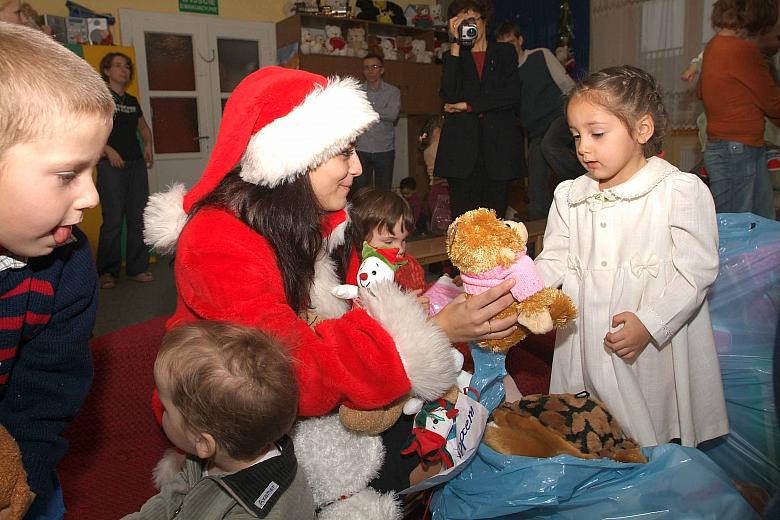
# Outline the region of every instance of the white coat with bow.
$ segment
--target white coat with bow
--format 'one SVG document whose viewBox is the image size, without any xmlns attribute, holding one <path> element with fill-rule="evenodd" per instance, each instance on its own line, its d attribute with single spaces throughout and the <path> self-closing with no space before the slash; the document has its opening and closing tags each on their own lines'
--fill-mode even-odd
<svg viewBox="0 0 780 520">
<path fill-rule="evenodd" d="M 563 182 L 556 189 L 545 232 L 544 249 L 535 261 L 546 286 L 561 286 L 581 310 L 578 319 L 557 332 L 550 393 L 578 392 L 584 389 L 606 404 L 625 431 L 643 446 L 653 446 L 679 437 L 683 445 L 691 446 L 729 432 L 721 378 L 706 297 L 719 268 L 717 225 L 713 200 L 706 186 L 696 176 L 683 172 L 662 159 L 654 157 L 627 182 L 600 192 L 597 181 L 587 176 Z M 626 362 L 604 346 L 603 339 L 611 329 L 612 316 L 626 311 L 635 313 L 651 334 L 653 340 L 633 362 Z"/>
</svg>

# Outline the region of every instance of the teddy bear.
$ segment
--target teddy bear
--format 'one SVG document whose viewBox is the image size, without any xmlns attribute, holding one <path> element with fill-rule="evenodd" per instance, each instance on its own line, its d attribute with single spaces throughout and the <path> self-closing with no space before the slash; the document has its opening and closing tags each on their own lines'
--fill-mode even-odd
<svg viewBox="0 0 780 520">
<path fill-rule="evenodd" d="M 303 54 L 311 54 L 314 43 L 314 36 L 311 30 L 307 28 L 301 28 L 300 51 Z"/>
<path fill-rule="evenodd" d="M 398 60 L 398 55 L 395 47 L 395 43 L 393 39 L 388 37 L 383 37 L 380 41 L 380 45 L 382 52 L 384 60 Z"/>
<path fill-rule="evenodd" d="M 413 61 L 420 63 L 432 63 L 432 51 L 426 51 L 426 41 L 418 39 L 411 40 L 411 54 L 413 57 Z"/>
<path fill-rule="evenodd" d="M 647 459 L 635 441 L 625 436 L 620 426 L 602 402 L 590 397 L 586 390 L 577 394 L 528 395 L 515 402 L 504 402 L 492 412 L 492 421 L 487 424 L 483 440 L 490 448 L 505 455 L 546 458 L 564 454 L 586 459 L 609 458 L 620 462 L 635 463 L 646 463 Z"/>
<path fill-rule="evenodd" d="M 325 25 L 326 43 L 326 47 L 329 54 L 343 56 L 347 55 L 347 43 L 342 36 L 342 32 L 341 27 L 334 25 Z"/>
<path fill-rule="evenodd" d="M 527 230 L 522 223 L 499 220 L 493 210 L 479 208 L 465 213 L 456 219 L 448 228 L 446 242 L 447 253 L 453 265 L 460 270 L 464 291 L 468 295 L 479 294 L 509 278 L 514 279 L 516 283 L 510 290 L 516 301 L 495 317 L 500 318 L 514 313 L 518 315 L 518 329 L 507 338 L 490 340 L 478 343 L 485 348 L 489 348 L 495 352 L 505 352 L 530 333 L 543 334 L 566 324 L 576 317 L 578 311 L 571 299 L 560 290 L 545 287 L 530 257 L 526 254 Z"/>
<path fill-rule="evenodd" d="M 412 21 L 412 25 L 419 28 L 431 28 L 433 25 L 433 20 L 430 13 L 430 6 L 420 6 L 420 7 Z"/>
<path fill-rule="evenodd" d="M 17 444 L 14 439 L 4 427 L 0 424 L 0 511 L 8 509 L 10 514 L 7 518 L 11 520 L 20 520 L 26 511 L 31 490 L 27 483 L 27 475 L 22 463 L 21 455 Z"/>
<path fill-rule="evenodd" d="M 380 436 L 359 434 L 348 430 L 342 425 L 337 414 L 298 421 L 292 435 L 297 461 L 305 474 L 313 494 L 319 520 L 350 520 L 358 518 L 381 520 L 400 520 L 403 516 L 400 504 L 393 493 L 380 493 L 368 487 L 368 483 L 377 476 L 384 461 L 385 449 Z"/>
<path fill-rule="evenodd" d="M 442 27 L 447 26 L 442 15 L 442 4 L 434 4 L 430 6 L 430 14 L 432 21 L 432 25 L 435 27 Z"/>
<path fill-rule="evenodd" d="M 327 53 L 326 42 L 326 36 L 323 30 L 311 30 L 314 36 L 314 40 L 311 45 L 310 54 L 323 54 Z"/>
<path fill-rule="evenodd" d="M 368 52 L 368 45 L 366 41 L 365 27 L 351 27 L 347 29 L 347 55 L 362 58 L 366 56 Z"/>
</svg>

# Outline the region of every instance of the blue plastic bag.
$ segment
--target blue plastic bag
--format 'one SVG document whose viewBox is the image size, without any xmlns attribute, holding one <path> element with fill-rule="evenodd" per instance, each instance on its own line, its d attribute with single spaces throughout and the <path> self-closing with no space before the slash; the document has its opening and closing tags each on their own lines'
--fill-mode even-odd
<svg viewBox="0 0 780 520">
<path fill-rule="evenodd" d="M 649 460 L 648 464 L 624 464 L 607 459 L 591 460 L 562 456 L 545 459 L 501 455 L 483 444 L 469 466 L 434 493 L 430 506 L 433 520 L 498 518 L 571 519 L 581 520 L 601 518 L 684 519 L 727 518 L 744 520 L 758 517 L 733 486 L 724 472 L 701 451 L 672 444 L 644 450 Z M 472 386 L 480 392 L 480 401 L 489 409 L 494 409 L 503 399 L 504 355 L 487 352 L 472 345 L 475 370 Z"/>
<path fill-rule="evenodd" d="M 780 484 L 780 432 L 776 421 L 773 382 L 772 358 L 780 309 L 780 222 L 771 221 L 748 213 L 736 214 L 718 214 L 720 242 L 720 269 L 718 277 L 709 295 L 709 304 L 724 387 L 730 431 L 727 437 L 703 448 L 707 454 L 721 466 L 732 479 L 753 483 L 772 493 Z"/>
</svg>

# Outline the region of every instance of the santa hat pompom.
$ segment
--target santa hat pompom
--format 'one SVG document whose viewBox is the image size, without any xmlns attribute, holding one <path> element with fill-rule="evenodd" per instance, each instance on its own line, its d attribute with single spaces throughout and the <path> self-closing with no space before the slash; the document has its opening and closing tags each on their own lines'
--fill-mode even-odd
<svg viewBox="0 0 780 520">
<path fill-rule="evenodd" d="M 152 246 L 159 252 L 165 254 L 172 254 L 175 250 L 178 237 L 187 219 L 187 215 L 183 208 L 183 201 L 186 190 L 183 184 L 178 183 L 169 187 L 168 191 L 153 194 L 149 197 L 149 201 L 144 211 L 144 240 L 146 244 Z"/>
</svg>

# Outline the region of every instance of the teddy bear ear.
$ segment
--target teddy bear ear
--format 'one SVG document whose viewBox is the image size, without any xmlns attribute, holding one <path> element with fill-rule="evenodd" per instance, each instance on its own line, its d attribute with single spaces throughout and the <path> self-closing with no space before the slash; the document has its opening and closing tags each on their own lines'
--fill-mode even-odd
<svg viewBox="0 0 780 520">
<path fill-rule="evenodd" d="M 516 254 L 515 252 L 508 248 L 500 248 L 499 255 L 503 263 L 510 264 L 515 260 Z"/>
<path fill-rule="evenodd" d="M 528 232 L 526 226 L 521 222 L 508 221 L 504 221 L 504 224 L 511 228 L 511 229 L 521 237 L 524 243 L 527 243 L 528 236 Z"/>
<path fill-rule="evenodd" d="M 458 218 L 449 225 L 447 232 L 446 244 L 448 253 L 450 252 L 450 248 L 455 238 L 460 219 Z"/>
</svg>

